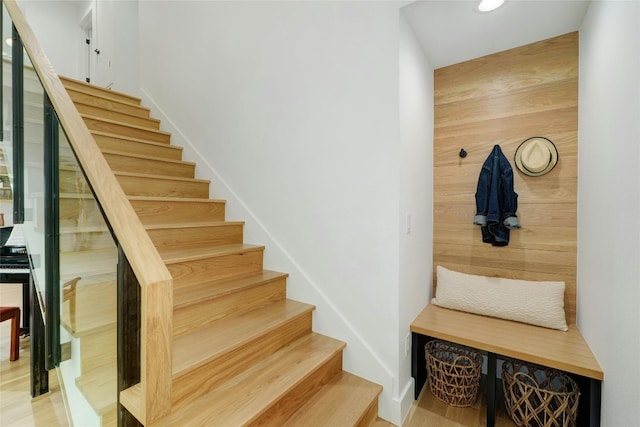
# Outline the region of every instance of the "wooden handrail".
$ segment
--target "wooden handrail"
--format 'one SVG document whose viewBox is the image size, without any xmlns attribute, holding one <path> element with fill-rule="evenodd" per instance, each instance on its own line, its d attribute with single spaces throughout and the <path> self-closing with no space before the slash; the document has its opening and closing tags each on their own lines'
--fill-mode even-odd
<svg viewBox="0 0 640 427">
<path fill-rule="evenodd" d="M 49 97 L 78 160 L 141 286 L 141 381 L 134 394 L 140 399 L 126 399 L 126 408 L 144 424 L 159 418 L 171 409 L 171 352 L 173 293 L 172 288 L 172 278 L 169 272 L 112 171 L 36 38 L 15 0 L 3 0 L 43 87 Z"/>
</svg>

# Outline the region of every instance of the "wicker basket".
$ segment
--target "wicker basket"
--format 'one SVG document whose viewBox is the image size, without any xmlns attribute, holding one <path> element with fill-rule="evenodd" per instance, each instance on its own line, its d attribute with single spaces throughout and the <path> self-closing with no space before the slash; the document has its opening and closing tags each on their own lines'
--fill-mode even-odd
<svg viewBox="0 0 640 427">
<path fill-rule="evenodd" d="M 518 426 L 545 427 L 565 427 L 576 426 L 576 418 L 580 393 L 577 384 L 568 376 L 556 370 L 535 365 L 515 360 L 508 360 L 503 364 L 502 377 L 505 405 L 511 418 Z"/>
<path fill-rule="evenodd" d="M 450 405 L 460 407 L 465 407 L 473 405 L 477 399 L 481 375 L 482 357 L 478 352 L 470 348 L 452 344 L 444 341 L 435 340 L 428 342 L 425 346 L 425 353 L 429 387 L 434 396 L 441 401 Z"/>
</svg>

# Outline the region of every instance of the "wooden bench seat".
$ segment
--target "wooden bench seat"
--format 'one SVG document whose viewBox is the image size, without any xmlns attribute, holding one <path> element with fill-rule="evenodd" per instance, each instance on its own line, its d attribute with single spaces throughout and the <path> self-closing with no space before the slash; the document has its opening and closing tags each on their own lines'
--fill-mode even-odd
<svg viewBox="0 0 640 427">
<path fill-rule="evenodd" d="M 496 378 L 496 358 L 514 358 L 563 371 L 574 376 L 580 387 L 582 396 L 580 402 L 582 406 L 579 418 L 593 426 L 599 425 L 600 413 L 600 391 L 604 373 L 576 325 L 572 323 L 566 332 L 500 319 L 447 309 L 429 304 L 413 321 L 410 328 L 413 336 L 412 357 L 412 374 L 416 382 L 416 399 L 426 380 L 426 368 L 424 356 L 424 344 L 431 339 L 440 339 L 472 347 L 485 352 L 488 357 L 488 378 Z M 492 426 L 495 421 L 495 381 L 488 381 L 487 400 L 488 404 L 487 417 L 487 425 Z"/>
</svg>

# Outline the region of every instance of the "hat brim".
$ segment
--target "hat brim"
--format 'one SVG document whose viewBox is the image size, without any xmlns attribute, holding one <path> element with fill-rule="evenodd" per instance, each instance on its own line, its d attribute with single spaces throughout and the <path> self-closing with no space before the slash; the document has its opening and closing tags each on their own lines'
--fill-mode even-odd
<svg viewBox="0 0 640 427">
<path fill-rule="evenodd" d="M 546 138 L 542 137 L 532 137 L 522 142 L 518 147 L 514 155 L 514 162 L 518 170 L 522 173 L 529 176 L 541 176 L 551 171 L 556 166 L 558 159 L 558 152 L 553 142 Z M 532 171 L 526 168 L 522 161 L 522 153 L 526 147 L 535 142 L 541 143 L 548 149 L 550 154 L 549 162 L 544 169 L 537 171 Z"/>
</svg>

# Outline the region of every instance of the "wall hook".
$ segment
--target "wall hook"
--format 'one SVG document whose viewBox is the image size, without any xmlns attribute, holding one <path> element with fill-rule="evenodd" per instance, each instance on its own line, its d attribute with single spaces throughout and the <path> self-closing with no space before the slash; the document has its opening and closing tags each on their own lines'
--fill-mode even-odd
<svg viewBox="0 0 640 427">
<path fill-rule="evenodd" d="M 460 153 L 459 151 L 459 155 L 461 158 L 465 158 L 467 156 L 467 152 L 463 149 L 465 148 L 461 148 Z"/>
</svg>

